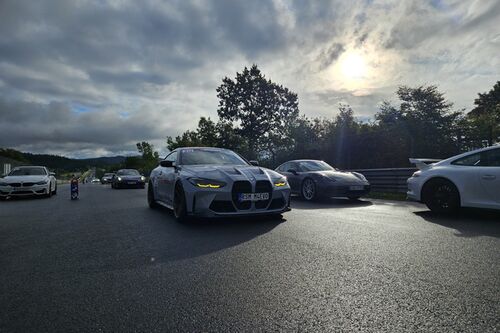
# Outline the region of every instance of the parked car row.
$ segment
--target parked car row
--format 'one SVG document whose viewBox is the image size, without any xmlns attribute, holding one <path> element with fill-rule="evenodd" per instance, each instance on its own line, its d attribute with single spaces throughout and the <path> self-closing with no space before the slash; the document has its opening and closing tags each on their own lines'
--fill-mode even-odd
<svg viewBox="0 0 500 333">
<path fill-rule="evenodd" d="M 370 192 L 370 183 L 361 173 L 338 170 L 321 160 L 294 160 L 283 163 L 274 170 L 260 167 L 256 161 L 248 161 L 229 149 L 201 147 L 197 148 L 179 148 L 169 153 L 151 173 L 148 184 L 147 199 L 150 207 L 164 206 L 173 210 L 176 217 L 181 220 L 194 216 L 218 216 L 275 215 L 289 211 L 291 194 L 298 194 L 305 200 L 309 201 L 324 197 L 345 197 L 355 201 Z M 409 159 L 420 169 L 408 179 L 408 199 L 424 203 L 434 212 L 452 212 L 461 207 L 500 209 L 500 146 L 496 145 L 462 154 L 431 164 L 425 159 Z M 8 175 L 0 179 L 0 198 L 15 196 L 51 196 L 57 193 L 57 183 L 54 175 L 44 166 L 25 166 L 14 168 Z M 129 187 L 145 188 L 146 178 L 134 169 L 122 169 L 114 173 L 106 173 L 99 182 L 110 185 L 113 189 Z"/>
<path fill-rule="evenodd" d="M 322 161 L 310 160 L 300 160 L 287 162 L 281 165 L 275 170 L 260 167 L 256 161 L 248 161 L 233 151 L 227 149 L 203 147 L 199 148 L 178 148 L 169 153 L 151 173 L 148 188 L 148 204 L 153 208 L 159 205 L 172 209 L 177 219 L 183 220 L 191 216 L 211 217 L 220 216 L 278 215 L 290 210 L 290 195 L 296 192 L 306 200 L 312 200 L 322 197 L 347 197 L 354 200 L 369 192 L 370 185 L 364 176 L 357 173 L 340 171 Z"/>
</svg>

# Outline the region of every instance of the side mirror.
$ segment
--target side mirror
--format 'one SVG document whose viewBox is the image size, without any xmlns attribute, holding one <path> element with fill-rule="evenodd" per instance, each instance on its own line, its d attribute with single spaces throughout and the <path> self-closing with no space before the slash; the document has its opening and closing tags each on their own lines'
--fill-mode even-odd
<svg viewBox="0 0 500 333">
<path fill-rule="evenodd" d="M 286 171 L 295 175 L 297 175 L 297 171 L 294 169 L 289 169 Z"/>
<path fill-rule="evenodd" d="M 163 167 L 170 168 L 168 167 L 173 167 L 174 165 L 173 166 L 173 161 L 162 160 L 161 162 L 160 160 L 160 165 Z"/>
<path fill-rule="evenodd" d="M 56 174 L 53 172 L 49 172 L 50 177 L 51 176 L 55 176 Z"/>
<path fill-rule="evenodd" d="M 249 163 L 254 166 L 259 166 L 259 162 L 256 160 L 250 160 Z"/>
</svg>

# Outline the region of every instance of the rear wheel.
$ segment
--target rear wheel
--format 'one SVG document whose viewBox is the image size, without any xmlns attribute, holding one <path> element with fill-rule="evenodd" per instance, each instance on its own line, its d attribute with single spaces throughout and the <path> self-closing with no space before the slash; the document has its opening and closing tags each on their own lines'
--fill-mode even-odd
<svg viewBox="0 0 500 333">
<path fill-rule="evenodd" d="M 437 179 L 429 181 L 424 187 L 423 190 L 423 201 L 431 211 L 441 213 L 449 213 L 454 212 L 460 208 L 460 196 L 458 191 L 455 185 L 451 182 L 445 179 Z"/>
<path fill-rule="evenodd" d="M 158 205 L 155 199 L 154 194 L 153 186 L 151 182 L 149 183 L 148 184 L 148 190 L 147 197 L 148 203 L 150 208 L 154 209 L 154 208 L 158 207 Z"/>
<path fill-rule="evenodd" d="M 301 189 L 301 195 L 305 200 L 310 201 L 316 199 L 317 195 L 316 191 L 316 187 L 314 182 L 311 178 L 307 178 L 303 181 Z"/>
<path fill-rule="evenodd" d="M 175 187 L 175 193 L 174 198 L 173 209 L 174 215 L 179 222 L 185 222 L 187 219 L 186 200 L 184 191 L 182 185 L 178 182 Z"/>
</svg>

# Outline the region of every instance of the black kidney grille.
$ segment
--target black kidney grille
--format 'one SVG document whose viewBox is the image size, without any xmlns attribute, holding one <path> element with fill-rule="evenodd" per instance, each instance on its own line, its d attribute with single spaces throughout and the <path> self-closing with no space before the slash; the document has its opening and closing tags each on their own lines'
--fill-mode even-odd
<svg viewBox="0 0 500 333">
<path fill-rule="evenodd" d="M 250 201 L 240 202 L 238 201 L 238 197 L 239 193 L 252 193 L 252 187 L 250 182 L 248 181 L 235 181 L 233 185 L 232 192 L 232 197 L 233 203 L 236 208 L 240 210 L 246 210 L 251 208 L 251 203 Z"/>
<path fill-rule="evenodd" d="M 23 182 L 23 187 L 30 187 L 34 185 L 34 183 L 30 182 L 25 182 L 24 184 Z"/>
<path fill-rule="evenodd" d="M 266 208 L 271 200 L 272 194 L 272 184 L 268 181 L 258 181 L 257 180 L 256 185 L 255 193 L 269 193 L 269 199 L 265 201 L 259 201 L 255 202 L 255 206 L 257 209 L 261 209 Z"/>
</svg>

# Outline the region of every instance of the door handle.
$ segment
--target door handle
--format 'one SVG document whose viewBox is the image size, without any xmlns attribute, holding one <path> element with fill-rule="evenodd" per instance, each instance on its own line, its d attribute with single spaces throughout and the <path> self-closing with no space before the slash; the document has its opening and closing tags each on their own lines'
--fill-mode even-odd
<svg viewBox="0 0 500 333">
<path fill-rule="evenodd" d="M 483 174 L 482 179 L 487 180 L 495 180 L 496 178 L 496 176 L 494 175 L 484 175 Z"/>
</svg>

